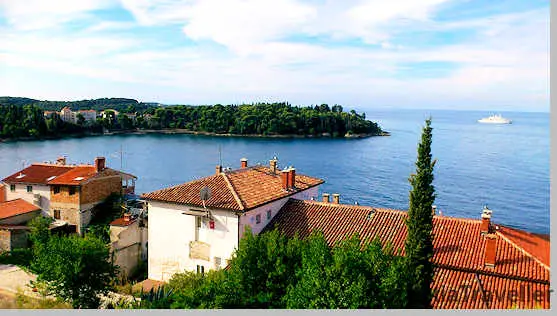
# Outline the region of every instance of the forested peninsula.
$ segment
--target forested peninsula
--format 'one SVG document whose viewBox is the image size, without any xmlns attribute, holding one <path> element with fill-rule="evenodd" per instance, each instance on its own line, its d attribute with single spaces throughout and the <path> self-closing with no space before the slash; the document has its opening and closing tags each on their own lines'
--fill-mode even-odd
<svg viewBox="0 0 557 316">
<path fill-rule="evenodd" d="M 366 119 L 365 113 L 360 114 L 353 110 L 346 113 L 341 105 L 293 106 L 287 102 L 271 103 L 259 103 L 235 105 L 163 105 L 155 103 L 143 103 L 133 99 L 115 98 L 75 101 L 43 101 L 26 98 L 12 97 L 0 97 L 0 140 L 36 139 L 126 133 L 186 133 L 231 136 L 286 137 L 361 137 L 387 135 L 377 123 Z M 61 117 L 60 111 L 64 107 L 76 112 L 74 122 Z M 95 119 L 85 120 L 79 110 L 97 110 Z"/>
</svg>

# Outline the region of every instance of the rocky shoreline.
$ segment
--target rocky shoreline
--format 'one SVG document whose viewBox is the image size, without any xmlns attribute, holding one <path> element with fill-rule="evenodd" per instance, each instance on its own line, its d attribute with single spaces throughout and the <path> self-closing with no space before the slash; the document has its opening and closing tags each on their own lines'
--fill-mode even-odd
<svg viewBox="0 0 557 316">
<path fill-rule="evenodd" d="M 79 138 L 97 136 L 126 135 L 166 134 L 185 134 L 207 136 L 255 138 L 334 138 L 330 133 L 323 133 L 320 135 L 300 135 L 294 134 L 274 135 L 252 134 L 235 134 L 225 133 L 221 134 L 209 132 L 194 131 L 183 129 L 164 129 L 160 130 L 148 129 L 139 129 L 135 130 L 113 131 L 102 133 L 89 133 L 69 134 L 56 136 L 26 137 L 6 139 L 0 139 L 0 142 L 28 141 L 39 140 L 51 140 L 69 138 Z M 336 137 L 336 138 L 357 139 L 379 136 L 390 136 L 389 132 L 384 131 L 379 134 L 347 134 L 343 137 Z"/>
</svg>

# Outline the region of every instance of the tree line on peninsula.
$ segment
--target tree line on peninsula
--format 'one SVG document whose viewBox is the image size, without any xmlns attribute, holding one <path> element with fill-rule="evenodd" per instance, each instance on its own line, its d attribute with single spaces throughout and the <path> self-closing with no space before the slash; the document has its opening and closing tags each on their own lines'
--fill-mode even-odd
<svg viewBox="0 0 557 316">
<path fill-rule="evenodd" d="M 346 112 L 340 104 L 330 107 L 326 104 L 311 106 L 293 106 L 286 102 L 231 105 L 202 105 L 198 106 L 184 105 L 161 106 L 151 103 L 142 103 L 132 99 L 103 99 L 61 102 L 57 101 L 40 101 L 26 98 L 0 97 L 0 138 L 8 139 L 54 137 L 73 134 L 101 133 L 105 131 L 117 131 L 182 129 L 194 132 L 202 132 L 218 134 L 251 135 L 291 135 L 343 137 L 352 134 L 381 135 L 383 132 L 377 123 L 366 119 L 365 113 L 360 114 L 353 110 Z M 58 114 L 61 108 L 66 106 L 74 111 L 88 109 L 106 112 L 104 117 L 98 117 L 94 122 L 88 122 L 78 113 L 76 124 L 63 121 Z M 46 118 L 43 111 L 57 111 Z"/>
</svg>

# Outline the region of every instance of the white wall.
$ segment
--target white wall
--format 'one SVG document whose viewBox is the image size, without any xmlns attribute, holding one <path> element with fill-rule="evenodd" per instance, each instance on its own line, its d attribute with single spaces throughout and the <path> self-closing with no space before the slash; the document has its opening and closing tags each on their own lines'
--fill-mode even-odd
<svg viewBox="0 0 557 316">
<path fill-rule="evenodd" d="M 30 193 L 27 192 L 27 184 L 16 184 L 16 189 L 14 193 L 10 189 L 10 185 L 6 183 L 5 191 L 6 189 L 6 197 L 7 201 L 16 199 L 20 198 L 34 205 L 34 194 L 41 194 L 41 204 L 40 206 L 43 211 L 43 215 L 48 215 L 50 204 L 50 190 L 49 186 L 43 185 L 32 185 L 34 191 Z"/>
<path fill-rule="evenodd" d="M 230 258 L 237 245 L 238 237 L 238 217 L 232 212 L 213 210 L 212 212 L 215 219 L 215 230 L 210 229 L 208 220 L 201 228 L 199 234 L 199 241 L 210 244 L 210 261 L 189 258 L 190 241 L 195 241 L 195 216 L 182 214 L 182 212 L 191 209 L 186 206 L 174 204 L 157 202 L 149 202 L 148 249 L 148 278 L 155 280 L 168 281 L 174 273 L 181 272 L 185 270 L 196 271 L 196 265 L 203 265 L 205 271 L 215 268 L 214 257 L 221 257 L 221 268 L 226 267 L 226 259 Z"/>
<path fill-rule="evenodd" d="M 259 234 L 263 229 L 278 212 L 282 208 L 289 198 L 293 198 L 301 200 L 308 200 L 314 197 L 317 201 L 318 195 L 319 186 L 316 186 L 307 190 L 299 192 L 291 196 L 273 202 L 262 206 L 245 213 L 240 216 L 240 239 L 243 235 L 246 224 L 247 225 L 251 226 L 251 229 L 254 234 Z M 258 225 L 256 222 L 256 215 L 261 215 L 261 221 Z M 271 210 L 271 218 L 267 221 L 267 210 Z"/>
</svg>

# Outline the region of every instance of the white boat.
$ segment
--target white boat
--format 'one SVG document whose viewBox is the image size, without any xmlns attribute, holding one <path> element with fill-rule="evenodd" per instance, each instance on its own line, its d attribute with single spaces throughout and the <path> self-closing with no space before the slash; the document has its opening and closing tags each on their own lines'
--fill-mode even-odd
<svg viewBox="0 0 557 316">
<path fill-rule="evenodd" d="M 477 121 L 480 123 L 484 123 L 499 124 L 511 124 L 512 122 L 511 120 L 504 118 L 499 114 L 495 114 L 497 115 L 492 115 L 486 118 L 483 118 Z"/>
</svg>

